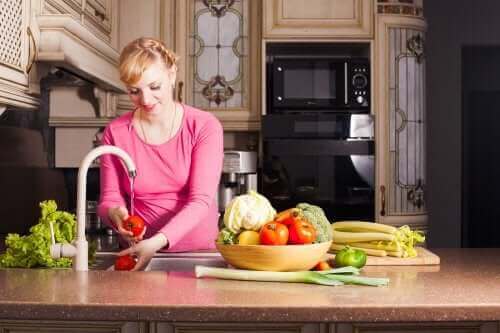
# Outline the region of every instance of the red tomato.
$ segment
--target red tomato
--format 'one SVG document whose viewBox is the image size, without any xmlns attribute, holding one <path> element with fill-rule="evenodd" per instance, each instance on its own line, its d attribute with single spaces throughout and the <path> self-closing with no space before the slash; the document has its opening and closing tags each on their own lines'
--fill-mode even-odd
<svg viewBox="0 0 500 333">
<path fill-rule="evenodd" d="M 285 210 L 278 213 L 274 219 L 274 221 L 285 225 L 288 227 L 299 217 L 300 210 L 296 208 L 292 208 Z"/>
<path fill-rule="evenodd" d="M 141 217 L 134 215 L 132 215 L 127 218 L 124 222 L 124 228 L 127 230 L 132 232 L 135 237 L 139 236 L 143 231 L 145 227 L 145 223 L 143 219 Z"/>
<path fill-rule="evenodd" d="M 289 231 L 289 235 L 288 244 L 309 244 L 313 242 L 316 238 L 316 231 L 313 225 L 306 221 L 301 219 L 297 219 L 288 227 Z"/>
<path fill-rule="evenodd" d="M 135 259 L 130 255 L 123 255 L 125 256 L 120 256 L 116 258 L 114 266 L 114 269 L 118 271 L 120 270 L 121 271 L 125 270 L 126 271 L 131 270 L 135 267 L 136 263 Z"/>
<path fill-rule="evenodd" d="M 267 223 L 261 228 L 259 237 L 261 245 L 286 245 L 288 240 L 288 234 L 289 236 L 288 228 L 283 224 L 272 221 Z"/>
</svg>

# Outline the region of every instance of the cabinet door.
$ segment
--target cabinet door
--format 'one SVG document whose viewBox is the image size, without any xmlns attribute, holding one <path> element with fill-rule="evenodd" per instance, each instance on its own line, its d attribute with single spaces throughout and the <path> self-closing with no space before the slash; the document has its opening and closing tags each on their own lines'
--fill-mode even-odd
<svg viewBox="0 0 500 333">
<path fill-rule="evenodd" d="M 373 0 L 310 0 L 306 1 L 300 0 L 264 0 L 264 7 L 263 23 L 264 29 L 264 38 L 279 38 L 288 37 L 292 38 L 303 37 L 352 38 L 371 38 L 373 33 Z"/>
<path fill-rule="evenodd" d="M 426 151 L 425 140 L 425 64 L 423 51 L 425 22 L 421 17 L 404 17 L 396 15 L 379 15 L 376 37 L 376 52 L 374 70 L 376 101 L 376 170 L 376 217 L 378 222 L 396 225 L 407 224 L 417 229 L 426 231 L 427 218 L 425 189 L 426 185 L 425 162 Z"/>
<path fill-rule="evenodd" d="M 226 130 L 255 130 L 259 128 L 260 108 L 259 88 L 260 68 L 260 58 L 259 21 L 260 1 L 252 0 L 231 1 L 177 0 L 176 5 L 176 23 L 175 50 L 180 57 L 176 94 L 180 100 L 201 109 L 213 112 L 221 121 Z"/>
<path fill-rule="evenodd" d="M 160 323 L 153 323 L 152 332 L 159 332 L 172 333 L 176 332 L 191 333 L 210 333 L 221 332 L 258 333 L 313 333 L 326 332 L 326 324 L 309 324 L 293 323 L 289 324 L 283 323 L 270 323 L 266 324 L 258 323 L 188 323 Z"/>
<path fill-rule="evenodd" d="M 497 333 L 499 328 L 497 322 L 465 322 L 463 323 L 431 323 L 405 324 L 401 323 L 383 324 L 336 324 L 337 328 L 336 333 Z"/>
<path fill-rule="evenodd" d="M 29 25 L 30 14 L 29 7 L 29 1 L 25 0 L 13 0 L 9 1 L 0 1 L 0 104 L 5 104 L 28 108 L 32 108 L 38 106 L 38 101 L 33 99 L 27 93 L 29 86 L 29 72 L 31 69 L 34 61 L 36 44 L 35 46 L 33 33 Z"/>
<path fill-rule="evenodd" d="M 9 320 L 0 320 L 0 332 L 18 333 L 33 332 L 49 333 L 56 332 L 80 333 L 84 332 L 101 333 L 139 333 L 146 332 L 147 324 L 139 322 L 91 322 L 87 321 L 83 322 L 73 321 L 29 321 L 25 320 L 21 321 Z"/>
</svg>

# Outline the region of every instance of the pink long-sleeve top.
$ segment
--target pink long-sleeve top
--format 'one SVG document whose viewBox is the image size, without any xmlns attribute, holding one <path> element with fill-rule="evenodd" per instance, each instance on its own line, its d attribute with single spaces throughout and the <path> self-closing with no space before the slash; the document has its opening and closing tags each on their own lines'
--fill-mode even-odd
<svg viewBox="0 0 500 333">
<path fill-rule="evenodd" d="M 175 252 L 214 248 L 218 230 L 218 211 L 215 197 L 221 173 L 223 157 L 223 131 L 220 122 L 211 114 L 182 104 L 184 112 L 182 124 L 175 136 L 166 142 L 158 145 L 145 143 L 137 134 L 132 124 L 133 112 L 129 112 L 114 120 L 106 127 L 103 136 L 103 143 L 119 147 L 128 153 L 136 164 L 137 174 L 133 187 L 134 199 L 134 214 L 143 218 L 147 226 L 145 239 L 161 231 L 167 238 L 169 243 L 167 252 Z M 125 167 L 119 158 L 113 155 L 102 155 L 100 161 L 100 180 L 101 192 L 98 213 L 111 227 L 112 223 L 107 216 L 109 208 L 121 205 L 127 207 L 130 213 L 131 184 Z"/>
</svg>

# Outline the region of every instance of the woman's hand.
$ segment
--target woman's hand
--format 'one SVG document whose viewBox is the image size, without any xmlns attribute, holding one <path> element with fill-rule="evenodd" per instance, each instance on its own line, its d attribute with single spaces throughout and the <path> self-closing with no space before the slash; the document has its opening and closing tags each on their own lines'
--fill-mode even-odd
<svg viewBox="0 0 500 333">
<path fill-rule="evenodd" d="M 139 235 L 135 236 L 131 230 L 127 230 L 124 225 L 124 222 L 130 217 L 126 208 L 122 206 L 118 206 L 109 209 L 108 215 L 115 225 L 118 233 L 127 241 L 129 245 L 131 245 L 137 242 L 142 240 L 147 228 L 148 227 L 144 227 L 143 231 Z"/>
<path fill-rule="evenodd" d="M 108 214 L 109 217 L 116 227 L 118 233 L 130 244 L 135 242 L 133 234 L 131 231 L 125 229 L 123 223 L 129 216 L 127 208 L 122 206 L 118 206 L 109 209 Z M 142 240 L 142 234 L 140 238 Z"/>
<path fill-rule="evenodd" d="M 166 237 L 162 233 L 158 233 L 150 238 L 139 242 L 124 250 L 118 253 L 118 256 L 137 254 L 138 260 L 133 270 L 132 271 L 142 270 L 149 262 L 156 252 L 167 245 L 168 241 Z"/>
</svg>

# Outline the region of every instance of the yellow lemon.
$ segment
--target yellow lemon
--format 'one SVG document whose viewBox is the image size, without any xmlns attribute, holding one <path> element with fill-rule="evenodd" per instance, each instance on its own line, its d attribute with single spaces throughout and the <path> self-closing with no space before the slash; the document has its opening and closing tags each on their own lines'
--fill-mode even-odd
<svg viewBox="0 0 500 333">
<path fill-rule="evenodd" d="M 242 232 L 241 232 L 238 237 L 238 244 L 241 245 L 258 245 L 259 243 L 259 233 L 255 231 L 247 230 Z"/>
</svg>

